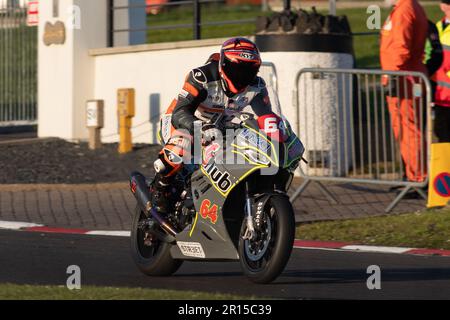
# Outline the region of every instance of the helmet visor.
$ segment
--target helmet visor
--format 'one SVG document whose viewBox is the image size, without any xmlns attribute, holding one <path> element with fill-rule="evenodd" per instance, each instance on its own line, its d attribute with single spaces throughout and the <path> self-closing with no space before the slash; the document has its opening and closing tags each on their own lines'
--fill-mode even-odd
<svg viewBox="0 0 450 320">
<path fill-rule="evenodd" d="M 253 82 L 259 70 L 260 66 L 260 61 L 246 61 L 240 60 L 232 61 L 225 56 L 222 65 L 222 69 L 226 76 L 233 85 L 237 90 L 241 90 L 245 88 Z"/>
</svg>

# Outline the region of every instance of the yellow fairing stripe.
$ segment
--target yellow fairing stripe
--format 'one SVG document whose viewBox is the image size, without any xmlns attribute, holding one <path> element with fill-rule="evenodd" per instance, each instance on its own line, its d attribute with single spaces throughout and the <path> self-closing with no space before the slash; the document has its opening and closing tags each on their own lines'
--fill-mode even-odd
<svg viewBox="0 0 450 320">
<path fill-rule="evenodd" d="M 196 226 L 198 218 L 198 213 L 197 211 L 193 225 L 190 231 L 189 236 L 192 237 L 192 234 Z"/>
</svg>

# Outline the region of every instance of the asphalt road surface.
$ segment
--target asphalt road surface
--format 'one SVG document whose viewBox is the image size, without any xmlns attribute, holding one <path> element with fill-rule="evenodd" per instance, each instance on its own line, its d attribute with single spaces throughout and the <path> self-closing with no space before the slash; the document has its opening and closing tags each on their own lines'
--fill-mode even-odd
<svg viewBox="0 0 450 320">
<path fill-rule="evenodd" d="M 129 254 L 129 238 L 97 236 L 50 234 L 1 230 L 0 235 L 0 283 L 37 284 L 65 285 L 67 277 L 66 270 L 69 265 L 78 265 L 81 269 L 81 285 L 140 287 L 231 293 L 248 296 L 272 297 L 294 299 L 450 299 L 450 258 L 413 256 L 394 254 L 362 253 L 334 251 L 294 249 L 289 263 L 283 275 L 270 285 L 257 285 L 250 282 L 242 275 L 239 263 L 202 263 L 186 262 L 174 276 L 163 278 L 153 278 L 142 275 L 135 266 Z M 369 275 L 366 271 L 369 265 L 378 265 L 381 269 L 381 290 L 368 290 L 366 282 Z"/>
</svg>

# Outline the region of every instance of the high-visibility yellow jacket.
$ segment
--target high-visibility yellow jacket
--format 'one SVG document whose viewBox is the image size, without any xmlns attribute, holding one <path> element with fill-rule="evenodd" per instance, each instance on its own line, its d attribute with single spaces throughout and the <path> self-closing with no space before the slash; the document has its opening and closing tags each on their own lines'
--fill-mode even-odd
<svg viewBox="0 0 450 320">
<path fill-rule="evenodd" d="M 444 58 L 440 68 L 438 70 L 435 75 L 435 80 L 437 85 L 435 95 L 435 104 L 442 106 L 450 107 L 450 24 L 445 22 L 445 18 L 436 23 L 439 34 L 440 41 L 442 45 L 443 53 Z"/>
</svg>

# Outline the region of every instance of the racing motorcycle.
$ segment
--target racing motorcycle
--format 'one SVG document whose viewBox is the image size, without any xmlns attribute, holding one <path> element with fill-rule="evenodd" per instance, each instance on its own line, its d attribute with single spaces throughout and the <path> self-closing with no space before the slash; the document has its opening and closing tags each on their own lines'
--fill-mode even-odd
<svg viewBox="0 0 450 320">
<path fill-rule="evenodd" d="M 222 115 L 214 120 L 214 125 L 224 131 L 231 132 L 223 144 L 213 143 L 204 147 L 202 164 L 194 165 L 185 165 L 172 184 L 170 207 L 169 213 L 162 215 L 152 207 L 151 196 L 151 182 L 138 172 L 132 172 L 130 179 L 130 188 L 137 201 L 131 232 L 131 250 L 133 258 L 140 271 L 149 276 L 168 276 L 177 271 L 183 261 L 239 261 L 243 271 L 250 280 L 256 283 L 270 283 L 282 273 L 291 255 L 295 233 L 294 211 L 287 195 L 287 191 L 292 180 L 293 172 L 302 158 L 304 147 L 292 130 L 287 120 L 283 117 L 284 130 L 292 133 L 289 139 L 283 143 L 278 143 L 260 130 L 254 115 L 244 112 L 235 112 L 231 115 Z M 226 161 L 231 155 L 234 161 Z"/>
</svg>

